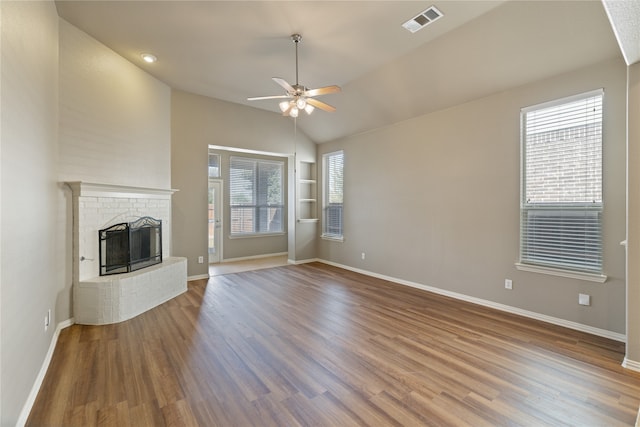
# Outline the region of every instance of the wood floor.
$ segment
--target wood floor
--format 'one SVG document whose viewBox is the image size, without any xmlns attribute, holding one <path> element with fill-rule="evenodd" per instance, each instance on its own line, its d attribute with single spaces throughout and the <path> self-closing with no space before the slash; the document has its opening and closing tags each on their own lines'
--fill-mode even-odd
<svg viewBox="0 0 640 427">
<path fill-rule="evenodd" d="M 209 265 L 209 276 L 211 277 L 220 275 L 250 271 L 266 268 L 270 268 L 278 266 L 288 265 L 288 259 L 287 255 L 277 255 L 279 256 L 274 256 L 237 261 L 216 263 Z"/>
<path fill-rule="evenodd" d="M 426 425 L 445 426 L 605 426 L 634 425 L 640 401 L 640 375 L 620 367 L 625 347 L 621 343 L 515 316 L 320 264 L 316 263 L 215 276 L 208 281 L 190 282 L 188 292 L 134 319 L 118 324 L 98 327 L 74 325 L 62 331 L 49 370 L 26 425 L 31 426 L 416 426 Z"/>
</svg>

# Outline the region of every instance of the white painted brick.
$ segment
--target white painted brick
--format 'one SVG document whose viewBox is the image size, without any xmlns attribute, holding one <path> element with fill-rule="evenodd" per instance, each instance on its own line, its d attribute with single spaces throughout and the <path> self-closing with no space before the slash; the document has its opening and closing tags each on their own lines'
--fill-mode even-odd
<svg viewBox="0 0 640 427">
<path fill-rule="evenodd" d="M 99 277 L 92 280 L 80 282 L 74 293 L 74 310 L 76 323 L 85 324 L 106 324 L 124 321 L 136 316 L 186 291 L 187 287 L 187 281 L 186 258 L 172 258 L 166 259 L 163 263 L 134 272 L 119 275 Z"/>
</svg>

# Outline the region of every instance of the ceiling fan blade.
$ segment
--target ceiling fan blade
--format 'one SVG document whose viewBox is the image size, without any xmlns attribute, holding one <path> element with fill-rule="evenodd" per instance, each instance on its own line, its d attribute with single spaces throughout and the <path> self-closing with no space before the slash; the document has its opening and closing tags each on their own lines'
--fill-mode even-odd
<svg viewBox="0 0 640 427">
<path fill-rule="evenodd" d="M 336 85 L 331 85 L 333 86 L 327 86 L 315 89 L 306 90 L 305 95 L 310 97 L 323 95 L 340 92 L 341 88 L 340 87 Z"/>
<path fill-rule="evenodd" d="M 253 97 L 247 98 L 248 101 L 262 100 L 273 99 L 277 99 L 290 98 L 290 95 L 275 95 L 271 96 Z"/>
<path fill-rule="evenodd" d="M 291 86 L 288 82 L 281 78 L 275 77 L 273 77 L 272 80 L 282 87 L 289 93 L 294 94 L 296 91 L 293 86 Z"/>
<path fill-rule="evenodd" d="M 306 102 L 311 105 L 315 107 L 328 112 L 332 112 L 336 111 L 336 108 L 330 105 L 312 98 L 306 98 Z"/>
</svg>

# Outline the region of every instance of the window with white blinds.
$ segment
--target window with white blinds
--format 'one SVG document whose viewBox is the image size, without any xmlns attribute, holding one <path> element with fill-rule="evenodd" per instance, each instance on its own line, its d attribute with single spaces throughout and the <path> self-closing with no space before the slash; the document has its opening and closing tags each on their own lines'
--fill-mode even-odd
<svg viewBox="0 0 640 427">
<path fill-rule="evenodd" d="M 343 238 L 343 180 L 344 158 L 343 150 L 323 155 L 323 237 L 339 239 Z"/>
<path fill-rule="evenodd" d="M 283 184 L 284 162 L 280 161 L 271 161 L 232 156 L 230 160 L 229 184 L 230 190 L 231 235 L 270 233 L 276 233 L 283 232 L 283 215 L 284 207 Z"/>
<path fill-rule="evenodd" d="M 599 90 L 585 94 L 523 109 L 521 113 L 522 137 L 522 169 L 521 232 L 520 263 L 590 273 L 602 273 L 602 215 L 603 205 L 602 182 L 602 145 L 603 91 Z"/>
</svg>

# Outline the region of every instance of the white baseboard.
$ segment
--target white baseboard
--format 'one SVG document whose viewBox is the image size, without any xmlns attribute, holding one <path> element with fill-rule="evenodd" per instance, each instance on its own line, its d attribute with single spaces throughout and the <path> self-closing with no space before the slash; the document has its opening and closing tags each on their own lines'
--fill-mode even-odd
<svg viewBox="0 0 640 427">
<path fill-rule="evenodd" d="M 288 252 L 281 252 L 279 253 L 263 254 L 259 255 L 243 257 L 231 258 L 224 259 L 220 262 L 222 263 L 234 262 L 241 261 L 259 259 L 279 256 L 288 255 Z"/>
<path fill-rule="evenodd" d="M 298 260 L 294 260 L 288 259 L 288 264 L 294 265 L 298 265 L 303 264 L 315 262 L 322 262 L 317 258 L 310 258 L 312 259 Z"/>
<path fill-rule="evenodd" d="M 320 259 L 317 261 L 327 264 L 373 277 L 416 288 L 438 294 L 502 311 L 560 326 L 584 332 L 622 342 L 626 342 L 626 335 L 554 317 L 514 307 L 499 303 L 445 290 L 438 288 L 388 276 Z"/>
<path fill-rule="evenodd" d="M 208 279 L 210 278 L 209 274 L 203 274 L 201 275 L 188 276 L 187 278 L 187 281 L 192 281 L 197 280 Z"/>
<path fill-rule="evenodd" d="M 22 427 L 25 425 L 32 408 L 45 377 L 49 367 L 59 336 L 61 330 L 75 324 L 74 318 L 69 319 L 58 323 L 52 337 L 50 345 L 40 370 L 32 387 L 31 391 L 16 423 L 16 427 Z"/>
<path fill-rule="evenodd" d="M 622 367 L 635 371 L 640 372 L 640 362 L 631 360 L 625 357 L 625 358 L 622 363 Z"/>
</svg>

